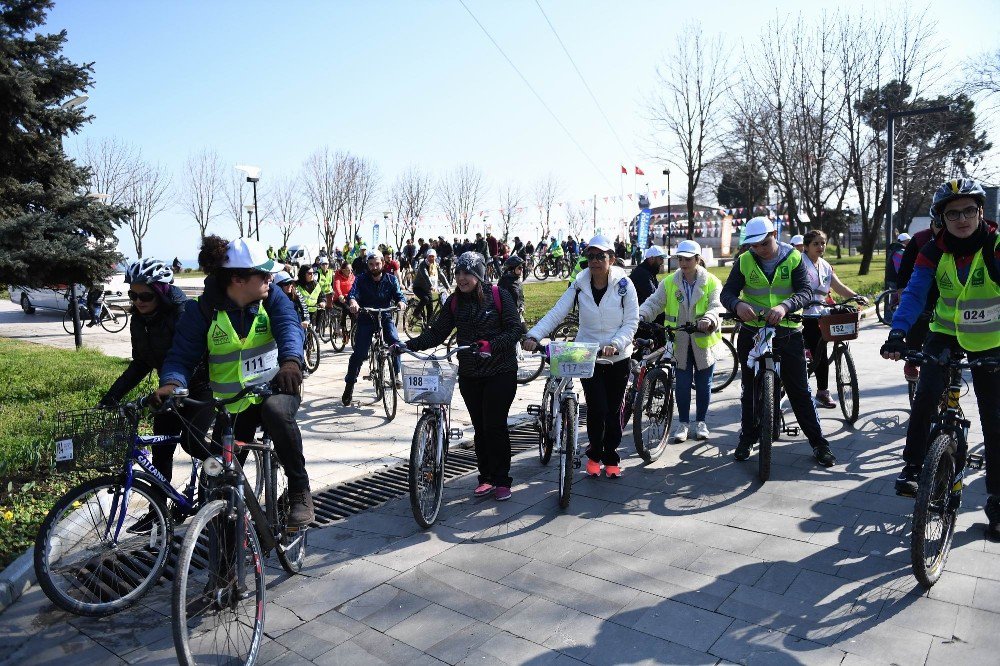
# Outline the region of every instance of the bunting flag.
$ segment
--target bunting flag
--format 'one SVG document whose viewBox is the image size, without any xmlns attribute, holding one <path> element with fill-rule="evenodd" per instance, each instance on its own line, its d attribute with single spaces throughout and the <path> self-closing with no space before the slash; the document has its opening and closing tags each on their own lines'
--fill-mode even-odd
<svg viewBox="0 0 1000 666">
<path fill-rule="evenodd" d="M 637 165 L 635 168 L 635 175 L 644 175 L 644 173 Z"/>
<path fill-rule="evenodd" d="M 633 194 L 631 193 L 627 195 L 630 201 L 633 200 Z"/>
<path fill-rule="evenodd" d="M 625 167 L 623 166 L 621 166 L 621 174 L 623 174 L 627 175 L 627 171 Z"/>
</svg>

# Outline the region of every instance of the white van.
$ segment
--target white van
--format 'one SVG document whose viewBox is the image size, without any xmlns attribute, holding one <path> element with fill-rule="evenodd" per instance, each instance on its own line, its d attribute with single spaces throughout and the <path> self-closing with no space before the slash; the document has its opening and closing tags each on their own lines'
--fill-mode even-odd
<svg viewBox="0 0 1000 666">
<path fill-rule="evenodd" d="M 289 263 L 299 266 L 303 265 L 312 264 L 318 255 L 318 247 L 307 245 L 293 245 L 288 248 Z"/>
</svg>

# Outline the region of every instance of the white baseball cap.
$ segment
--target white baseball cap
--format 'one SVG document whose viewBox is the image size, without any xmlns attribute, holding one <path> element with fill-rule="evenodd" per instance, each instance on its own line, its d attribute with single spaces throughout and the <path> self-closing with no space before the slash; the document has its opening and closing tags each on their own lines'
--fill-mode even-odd
<svg viewBox="0 0 1000 666">
<path fill-rule="evenodd" d="M 802 234 L 797 234 L 792 236 L 790 240 L 790 244 L 794 246 L 795 245 L 804 244 L 804 238 Z"/>
<path fill-rule="evenodd" d="M 910 240 L 911 236 L 907 233 L 905 233 L 905 232 L 898 235 L 897 240 L 899 242 L 905 242 Z"/>
<path fill-rule="evenodd" d="M 265 246 L 256 240 L 245 238 L 240 238 L 230 242 L 227 248 L 226 258 L 223 264 L 223 268 L 238 269 L 247 269 L 270 273 L 277 273 L 283 270 L 283 266 L 275 261 L 268 258 Z"/>
<path fill-rule="evenodd" d="M 667 256 L 666 252 L 664 252 L 659 246 L 653 245 L 646 249 L 643 255 L 643 259 L 662 257 Z"/>
<path fill-rule="evenodd" d="M 437 253 L 435 249 L 431 248 L 430 250 L 429 248 L 425 254 L 425 257 L 436 257 Z"/>
<path fill-rule="evenodd" d="M 745 236 L 743 240 L 743 244 L 754 244 L 760 242 L 769 234 L 775 231 L 772 221 L 765 217 L 755 217 L 748 221 L 745 228 Z"/>
<path fill-rule="evenodd" d="M 291 282 L 294 282 L 293 278 L 286 272 L 283 270 L 278 272 L 274 276 L 274 283 L 280 286 L 281 285 Z"/>
<path fill-rule="evenodd" d="M 588 241 L 588 249 L 592 247 L 603 250 L 607 252 L 614 252 L 614 245 L 608 238 L 602 235 L 596 235 Z"/>
<path fill-rule="evenodd" d="M 676 250 L 672 256 L 679 257 L 692 257 L 701 254 L 701 247 L 695 240 L 684 240 L 679 243 Z"/>
</svg>

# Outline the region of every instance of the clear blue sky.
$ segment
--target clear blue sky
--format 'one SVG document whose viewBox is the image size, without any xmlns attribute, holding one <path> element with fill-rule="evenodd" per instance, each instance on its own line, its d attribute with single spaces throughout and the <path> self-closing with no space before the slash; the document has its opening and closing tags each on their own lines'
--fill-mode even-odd
<svg viewBox="0 0 1000 666">
<path fill-rule="evenodd" d="M 645 168 L 652 189 L 665 188 L 661 166 L 643 155 L 647 127 L 641 107 L 658 63 L 685 20 L 701 21 L 707 32 L 721 32 L 737 46 L 741 37 L 754 38 L 769 19 L 801 10 L 811 17 L 824 8 L 868 12 L 877 3 L 846 0 L 815 2 L 676 1 L 640 2 L 541 0 L 543 6 L 625 144 L 623 152 L 588 96 L 533 0 L 490 2 L 467 0 L 472 10 L 601 169 L 595 169 L 566 136 L 456 0 L 416 2 L 106 1 L 62 1 L 52 10 L 47 29 L 68 29 L 67 56 L 76 61 L 95 61 L 96 81 L 87 109 L 97 117 L 68 148 L 84 138 L 119 137 L 140 146 L 146 158 L 166 164 L 178 184 L 186 155 L 204 147 L 217 150 L 227 164 L 246 163 L 262 165 L 263 179 L 296 171 L 311 151 L 324 145 L 370 157 L 380 166 L 386 186 L 410 162 L 438 174 L 465 161 L 478 164 L 493 185 L 484 207 L 498 208 L 496 185 L 513 178 L 526 192 L 540 175 L 552 170 L 564 184 L 564 199 L 578 202 L 597 193 L 603 209 L 603 196 L 618 193 L 620 164 Z M 946 16 L 958 17 L 953 26 L 939 26 L 949 62 L 996 46 L 995 29 L 1000 23 L 1000 2 L 949 1 Z M 196 256 L 197 228 L 178 205 L 153 220 L 145 253 L 185 259 Z M 231 238 L 235 224 L 222 217 L 209 228 Z M 123 231 L 122 252 L 135 254 L 127 230 Z M 301 230 L 292 241 L 315 242 L 315 234 Z M 264 227 L 261 239 L 275 241 L 278 233 Z M 368 217 L 380 217 L 381 201 Z M 528 236 L 531 214 L 522 219 Z"/>
</svg>

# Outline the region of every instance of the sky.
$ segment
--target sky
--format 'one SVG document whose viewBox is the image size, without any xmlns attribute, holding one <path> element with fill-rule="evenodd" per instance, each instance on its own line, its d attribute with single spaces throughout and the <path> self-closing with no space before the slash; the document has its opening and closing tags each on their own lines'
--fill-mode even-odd
<svg viewBox="0 0 1000 666">
<path fill-rule="evenodd" d="M 163 164 L 173 176 L 175 205 L 154 218 L 144 244 L 145 254 L 187 260 L 197 255 L 198 228 L 179 203 L 187 155 L 205 148 L 217 151 L 227 165 L 260 165 L 262 194 L 269 178 L 296 173 L 307 156 L 324 145 L 373 159 L 381 171 L 385 188 L 411 163 L 438 175 L 468 161 L 482 169 L 490 184 L 483 209 L 499 208 L 498 186 L 510 180 L 520 185 L 527 201 L 534 182 L 550 171 L 562 182 L 562 200 L 576 204 L 597 194 L 599 225 L 613 226 L 622 205 L 604 197 L 637 190 L 666 188 L 662 162 L 650 156 L 650 127 L 643 108 L 655 82 L 655 67 L 669 56 L 672 41 L 693 20 L 734 47 L 733 63 L 738 69 L 741 40 L 759 40 L 768 20 L 801 12 L 808 20 L 824 10 L 871 13 L 886 2 L 846 0 L 808 2 L 545 0 L 529 0 L 323 1 L 165 1 L 57 0 L 45 30 L 68 30 L 67 57 L 77 62 L 94 62 L 96 84 L 85 109 L 96 118 L 65 145 L 71 155 L 85 139 L 119 138 L 138 146 L 147 160 Z M 949 1 L 947 15 L 965 17 L 955 25 L 938 28 L 946 61 L 952 63 L 996 47 L 995 26 L 1000 25 L 1000 2 Z M 546 21 L 546 14 L 614 127 L 611 131 Z M 470 10 L 557 117 L 556 121 L 471 17 Z M 208 227 L 226 238 L 236 236 L 236 224 L 222 215 Z M 522 215 L 519 228 L 527 237 L 537 235 L 537 208 Z M 291 242 L 317 243 L 314 223 L 295 232 Z M 130 233 L 123 228 L 119 249 L 128 257 L 136 256 Z M 262 224 L 261 239 L 268 244 L 281 240 L 276 229 Z M 673 203 L 682 202 L 681 175 L 673 171 Z M 376 221 L 387 208 L 384 195 L 365 217 Z M 648 174 L 635 181 L 631 173 L 636 165 Z M 427 232 L 446 231 L 428 219 Z M 622 186 L 619 167 L 630 169 Z"/>
</svg>

